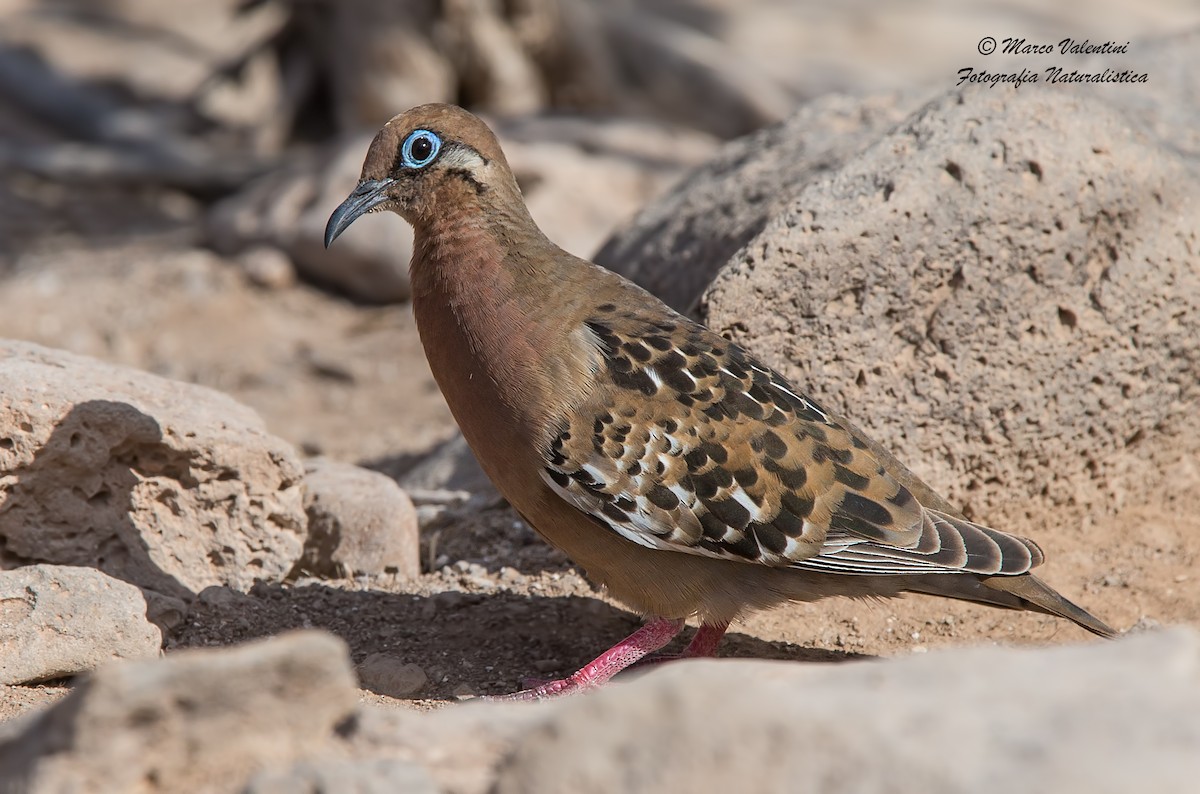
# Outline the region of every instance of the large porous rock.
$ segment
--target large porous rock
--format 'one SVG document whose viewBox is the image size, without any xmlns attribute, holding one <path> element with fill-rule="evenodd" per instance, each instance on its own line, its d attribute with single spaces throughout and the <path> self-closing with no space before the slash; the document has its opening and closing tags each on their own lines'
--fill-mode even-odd
<svg viewBox="0 0 1200 794">
<path fill-rule="evenodd" d="M 1108 511 L 1135 502 L 1166 477 L 1200 480 L 1194 462 L 1200 439 L 1200 161 L 1139 127 L 1114 107 L 1087 95 L 1027 86 L 947 92 L 823 180 L 805 188 L 729 261 L 706 295 L 708 325 L 731 335 L 896 452 L 968 513 L 1030 525 L 1050 507 Z"/>
<path fill-rule="evenodd" d="M 326 633 L 305 631 L 231 649 L 180 652 L 164 660 L 126 663 L 103 668 L 50 710 L 23 718 L 21 730 L 0 743 L 0 778 L 27 793 L 71 791 L 122 792 L 236 792 L 258 771 L 293 764 L 336 745 L 337 734 L 354 715 L 358 694 L 345 643 Z"/>
<path fill-rule="evenodd" d="M 1189 790 L 1200 773 L 1200 720 L 1200 634 L 1183 629 L 1106 644 L 1041 650 L 975 649 L 888 662 L 817 666 L 767 662 L 702 661 L 669 666 L 638 681 L 571 702 L 520 736 L 492 790 L 498 794 L 554 792 L 755 791 L 886 791 L 901 794 L 1001 793 L 1017 790 L 1120 792 Z"/>
<path fill-rule="evenodd" d="M 106 661 L 154 657 L 158 655 L 162 639 L 160 630 L 146 619 L 146 600 L 137 587 L 110 577 L 92 568 L 38 565 L 0 572 L 0 684 L 14 684 L 34 682 L 72 675 L 93 669 Z"/>
<path fill-rule="evenodd" d="M 831 95 L 807 104 L 784 122 L 726 144 L 712 160 L 692 171 L 666 194 L 643 208 L 638 215 L 603 244 L 594 261 L 637 282 L 681 312 L 690 312 L 719 269 L 805 187 L 828 174 L 918 108 L 920 93 L 859 96 Z"/>
<path fill-rule="evenodd" d="M 305 466 L 305 505 L 308 518 L 308 537 L 299 566 L 306 571 L 323 576 L 351 576 L 363 574 L 391 574 L 406 580 L 415 578 L 420 572 L 418 524 L 416 511 L 411 499 L 392 479 L 383 474 L 356 466 L 323 458 L 309 460 Z"/>
<path fill-rule="evenodd" d="M 245 590 L 257 579 L 280 580 L 300 557 L 306 526 L 301 494 L 302 465 L 289 444 L 268 433 L 256 413 L 218 392 L 25 342 L 0 341 L 0 537 L 8 562 L 43 562 L 90 566 L 154 592 L 185 599 L 209 585 L 228 585 Z"/>
</svg>

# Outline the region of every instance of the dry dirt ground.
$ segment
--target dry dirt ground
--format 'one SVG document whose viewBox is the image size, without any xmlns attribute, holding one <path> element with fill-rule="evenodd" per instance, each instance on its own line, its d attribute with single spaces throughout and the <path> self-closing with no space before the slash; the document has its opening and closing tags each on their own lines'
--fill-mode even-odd
<svg viewBox="0 0 1200 794">
<path fill-rule="evenodd" d="M 0 336 L 24 338 L 220 388 L 260 411 L 271 430 L 302 448 L 400 475 L 454 431 L 425 363 L 407 306 L 364 308 L 302 284 L 273 290 L 253 287 L 234 265 L 180 241 L 168 227 L 132 243 L 99 237 L 31 246 L 0 285 Z M 298 627 L 325 627 L 348 640 L 357 663 L 377 652 L 420 666 L 429 681 L 412 699 L 398 700 L 364 689 L 365 698 L 412 708 L 433 708 L 467 694 L 511 691 L 525 678 L 565 675 L 638 625 L 638 619 L 591 587 L 561 554 L 547 547 L 502 503 L 435 519 L 423 529 L 424 573 L 415 584 L 375 578 L 259 585 L 247 595 L 213 588 L 200 596 L 184 623 L 168 636 L 165 650 L 236 643 Z M 1037 538 L 1048 551 L 1044 578 L 1121 630 L 1140 625 L 1200 622 L 1200 584 L 1197 580 L 1199 494 L 1170 491 L 1165 482 L 1161 509 L 1144 507 L 1105 517 L 1062 515 L 1050 526 L 1004 527 Z M 915 596 L 880 602 L 827 601 L 756 615 L 735 626 L 721 652 L 727 656 L 787 659 L 800 663 L 925 652 L 929 648 L 975 644 L 1053 644 L 1088 640 L 1087 634 L 1059 620 Z M 46 686 L 0 690 L 0 717 L 9 717 L 59 696 L 65 688 Z"/>
</svg>

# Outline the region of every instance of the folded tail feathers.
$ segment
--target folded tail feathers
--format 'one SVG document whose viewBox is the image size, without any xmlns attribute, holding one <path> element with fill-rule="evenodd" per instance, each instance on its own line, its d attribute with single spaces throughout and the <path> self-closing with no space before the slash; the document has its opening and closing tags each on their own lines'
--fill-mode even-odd
<svg viewBox="0 0 1200 794">
<path fill-rule="evenodd" d="M 904 588 L 912 591 L 986 604 L 995 607 L 1038 612 L 1066 619 L 1099 636 L 1111 639 L 1119 635 L 1116 631 L 1058 593 L 1032 573 L 1012 576 L 935 575 L 916 578 Z"/>
<path fill-rule="evenodd" d="M 1006 577 L 1002 576 L 988 577 L 980 581 L 985 587 L 1013 595 L 1023 603 L 1024 608 L 1067 619 L 1094 634 L 1110 639 L 1117 637 L 1119 633 L 1080 607 L 1067 599 L 1036 576 L 1026 575 Z"/>
</svg>

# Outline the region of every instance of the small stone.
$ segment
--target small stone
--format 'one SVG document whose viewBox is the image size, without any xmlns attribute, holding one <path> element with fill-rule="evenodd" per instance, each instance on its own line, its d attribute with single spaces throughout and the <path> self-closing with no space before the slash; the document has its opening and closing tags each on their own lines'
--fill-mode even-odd
<svg viewBox="0 0 1200 794">
<path fill-rule="evenodd" d="M 428 685 L 429 677 L 419 665 L 412 663 L 406 663 L 394 656 L 382 653 L 373 653 L 357 666 L 361 686 L 378 694 L 396 698 L 411 698 L 421 693 Z"/>
<path fill-rule="evenodd" d="M 319 458 L 307 462 L 305 506 L 309 521 L 309 535 L 299 568 L 323 576 L 394 574 L 401 580 L 411 580 L 419 575 L 419 532 L 416 511 L 406 493 L 390 477 L 353 465 Z"/>
<path fill-rule="evenodd" d="M 296 273 L 291 261 L 282 250 L 269 246 L 255 246 L 239 254 L 235 259 L 250 282 L 254 285 L 268 289 L 283 289 L 296 283 Z"/>
</svg>

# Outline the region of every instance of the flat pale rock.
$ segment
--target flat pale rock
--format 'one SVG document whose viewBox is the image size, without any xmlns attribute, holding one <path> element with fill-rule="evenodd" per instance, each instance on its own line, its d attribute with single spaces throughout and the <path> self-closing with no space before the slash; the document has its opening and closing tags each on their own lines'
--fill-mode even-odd
<svg viewBox="0 0 1200 794">
<path fill-rule="evenodd" d="M 8 553 L 23 561 L 90 566 L 154 592 L 185 599 L 207 586 L 226 585 L 245 590 L 257 579 L 282 580 L 300 556 L 307 524 L 302 504 L 300 460 L 291 445 L 268 433 L 254 411 L 215 391 L 29 343 L 0 340 L 0 536 Z"/>
<path fill-rule="evenodd" d="M 411 762 L 399 759 L 305 761 L 283 770 L 270 770 L 257 774 L 242 791 L 242 794 L 418 794 L 439 794 L 442 790 L 434 785 L 428 774 L 420 767 Z"/>
<path fill-rule="evenodd" d="M 308 518 L 309 533 L 300 567 L 316 575 L 331 576 L 393 574 L 403 579 L 413 579 L 420 574 L 419 530 L 416 511 L 410 498 L 392 479 L 380 473 L 349 464 L 318 457 L 305 463 L 305 505 Z"/>
<path fill-rule="evenodd" d="M 969 649 L 889 661 L 819 665 L 724 660 L 684 662 L 650 672 L 639 680 L 566 703 L 522 734 L 490 791 L 499 794 L 558 792 L 754 791 L 759 792 L 833 791 L 908 794 L 1006 794 L 1013 791 L 1084 792 L 1091 794 L 1191 790 L 1200 774 L 1200 635 L 1188 628 L 1105 643 L 1042 650 Z"/>
<path fill-rule="evenodd" d="M 234 792 L 261 770 L 290 766 L 336 744 L 336 732 L 354 713 L 359 696 L 345 643 L 324 632 L 301 631 L 231 649 L 185 651 L 154 661 L 124 663 L 106 667 L 75 687 L 69 696 L 47 711 L 22 718 L 22 731 L 0 743 L 0 780 L 22 780 L 27 793 L 73 791 L 120 792 Z"/>
<path fill-rule="evenodd" d="M 160 630 L 146 619 L 146 599 L 137 587 L 110 577 L 92 568 L 45 565 L 35 565 L 0 572 L 0 684 L 31 683 L 85 672 L 111 660 L 152 658 L 159 654 L 162 639 Z"/>
</svg>

